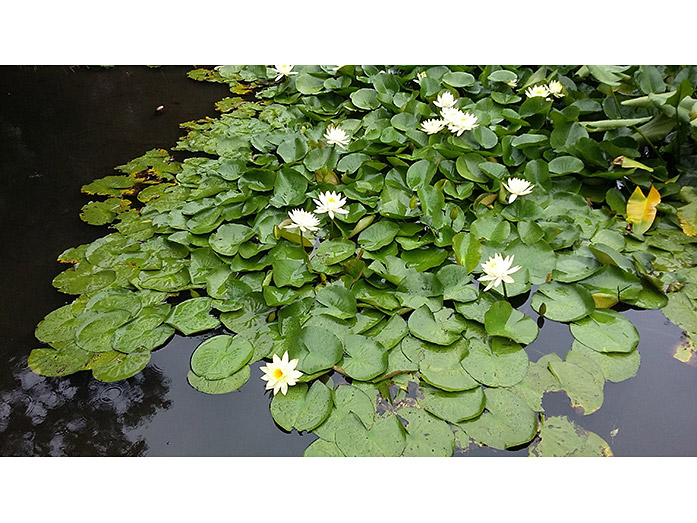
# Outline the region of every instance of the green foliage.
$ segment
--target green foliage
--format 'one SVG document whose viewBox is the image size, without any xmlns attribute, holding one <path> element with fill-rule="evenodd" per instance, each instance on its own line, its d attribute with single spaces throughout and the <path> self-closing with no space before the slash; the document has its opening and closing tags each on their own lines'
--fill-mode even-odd
<svg viewBox="0 0 697 523">
<path fill-rule="evenodd" d="M 288 352 L 303 377 L 271 401 L 271 415 L 283 430 L 312 431 L 320 438 L 307 448 L 306 456 L 449 456 L 464 439 L 499 449 L 529 444 L 531 455 L 611 455 L 605 441 L 560 417 L 541 417 L 544 393 L 562 390 L 581 413 L 590 414 L 602 406 L 605 381 L 619 382 L 634 377 L 640 364 L 637 329 L 613 307 L 660 308 L 697 343 L 697 220 L 694 166 L 697 117 L 690 66 L 449 67 L 295 66 L 296 74 L 280 78 L 267 66 L 229 66 L 189 72 L 194 80 L 226 83 L 234 95 L 219 102 L 220 116 L 182 124 L 185 134 L 175 148 L 187 157 L 176 163 L 167 150 L 153 149 L 81 189 L 87 194 L 107 197 L 84 205 L 80 218 L 93 225 L 108 225 L 114 230 L 94 242 L 65 250 L 59 261 L 72 265 L 52 280 L 58 291 L 76 296 L 73 302 L 49 313 L 36 328 L 36 338 L 48 346 L 32 350 L 27 363 L 36 374 L 55 377 L 88 370 L 100 381 L 127 379 L 147 366 L 151 354 L 174 335 L 207 334 L 192 355 L 188 383 L 205 394 L 229 394 L 249 381 L 251 364 Z M 575 340 L 564 359 L 552 353 L 530 363 L 524 347 L 537 339 L 539 326 L 512 305 L 529 294 L 531 308 L 547 321 L 568 323 Z M 478 118 L 474 128 L 425 134 L 420 124 L 442 116 L 434 101 L 446 91 L 454 95 L 455 107 Z M 289 210 L 317 211 L 315 200 L 329 190 L 344 196 L 346 214 L 317 213 L 317 230 L 302 232 L 290 227 Z M 498 253 L 513 257 L 513 281 L 484 291 L 479 281 L 487 259 Z M 534 190 L 513 200 L 503 184 L 513 177 L 529 181 Z M 527 97 L 526 88 L 559 80 L 563 89 L 547 97 Z M 326 132 L 330 124 L 348 133 L 346 147 L 329 143 Z M 638 219 L 635 194 L 653 194 Z M 341 373 L 351 384 L 334 387 L 331 375 Z"/>
</svg>

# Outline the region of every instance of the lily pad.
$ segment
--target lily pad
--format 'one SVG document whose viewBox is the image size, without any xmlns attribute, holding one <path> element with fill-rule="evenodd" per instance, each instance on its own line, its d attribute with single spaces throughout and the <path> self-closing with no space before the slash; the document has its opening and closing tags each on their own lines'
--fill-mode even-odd
<svg viewBox="0 0 697 523">
<path fill-rule="evenodd" d="M 92 372 L 95 379 L 104 382 L 111 382 L 120 381 L 131 377 L 141 372 L 149 362 L 151 357 L 150 352 L 128 354 L 124 354 L 114 351 L 99 361 L 99 364 L 92 367 Z"/>
<path fill-rule="evenodd" d="M 401 455 L 406 445 L 406 433 L 401 423 L 394 414 L 389 414 L 385 417 L 377 417 L 372 425 L 366 426 L 355 413 L 350 413 L 336 429 L 335 441 L 337 446 L 346 457 L 396 457 Z"/>
<path fill-rule="evenodd" d="M 467 327 L 464 320 L 458 317 L 451 309 L 443 308 L 434 315 L 426 305 L 422 305 L 411 314 L 408 321 L 409 329 L 412 335 L 429 342 L 445 346 L 450 345 L 459 339 L 462 331 Z"/>
<path fill-rule="evenodd" d="M 405 429 L 407 434 L 406 445 L 401 456 L 410 457 L 451 457 L 455 449 L 455 438 L 453 432 L 447 423 L 422 409 L 410 408 L 403 408 L 398 411 L 398 415 L 407 422 Z"/>
<path fill-rule="evenodd" d="M 330 368 L 334 365 L 339 362 L 343 354 L 343 348 L 340 340 L 333 334 L 325 329 L 314 326 L 304 326 L 294 338 L 288 349 L 289 355 L 289 359 L 300 359 L 296 369 L 307 374 L 313 374 Z"/>
<path fill-rule="evenodd" d="M 485 404 L 485 399 L 482 387 L 477 387 L 469 390 L 456 392 L 448 392 L 426 385 L 420 385 L 419 389 L 423 394 L 423 398 L 419 402 L 425 410 L 438 417 L 451 423 L 456 423 L 477 417 L 483 412 Z"/>
<path fill-rule="evenodd" d="M 362 381 L 367 381 L 372 379 L 384 372 L 387 367 L 387 353 L 385 349 L 375 341 L 367 337 L 360 335 L 351 335 L 343 338 L 344 349 L 346 353 L 342 364 L 342 368 L 350 378 Z"/>
<path fill-rule="evenodd" d="M 519 343 L 528 344 L 532 343 L 537 337 L 539 330 L 537 326 L 533 320 L 511 306 L 507 301 L 498 301 L 493 304 L 485 315 L 484 320 L 486 331 L 492 336 L 501 336 L 510 339 Z"/>
<path fill-rule="evenodd" d="M 571 332 L 576 340 L 594 350 L 601 352 L 616 352 L 627 353 L 635 349 L 639 341 L 639 335 L 632 323 L 619 313 L 610 309 L 598 309 L 586 317 L 570 325 Z"/>
<path fill-rule="evenodd" d="M 536 413 L 531 409 L 521 397 L 506 389 L 493 388 L 485 390 L 486 404 L 486 410 L 477 418 L 457 424 L 469 437 L 481 444 L 501 450 L 530 442 L 535 436 L 537 432 L 538 422 Z"/>
<path fill-rule="evenodd" d="M 239 389 L 247 382 L 250 376 L 251 372 L 249 365 L 245 365 L 241 369 L 230 376 L 222 379 L 212 380 L 199 376 L 192 371 L 188 372 L 187 377 L 188 383 L 194 388 L 199 391 L 207 394 L 216 395 L 229 393 Z"/>
<path fill-rule="evenodd" d="M 545 419 L 540 428 L 540 440 L 530 447 L 529 455 L 536 457 L 611 457 L 613 454 L 608 443 L 595 433 L 588 431 L 577 425 L 564 416 L 553 416 Z"/>
<path fill-rule="evenodd" d="M 246 338 L 239 336 L 220 335 L 209 338 L 203 342 L 194 350 L 191 360 L 191 366 L 194 373 L 203 378 L 210 380 L 219 380 L 231 376 L 248 363 L 254 351 L 252 344 Z"/>
<path fill-rule="evenodd" d="M 307 384 L 301 383 L 289 388 L 286 395 L 276 394 L 271 402 L 271 413 L 275 421 L 285 430 L 290 431 L 294 428 L 300 431 L 309 431 L 321 424 L 330 414 L 332 407 L 332 395 L 330 389 L 320 381 L 315 381 L 309 388 Z"/>
<path fill-rule="evenodd" d="M 531 305 L 534 310 L 540 313 L 543 304 L 545 308 L 543 316 L 548 319 L 561 322 L 570 322 L 579 320 L 595 310 L 595 303 L 589 291 L 581 285 L 550 282 L 539 286 L 537 291 L 532 296 Z"/>
<path fill-rule="evenodd" d="M 220 320 L 210 314 L 212 299 L 207 297 L 193 298 L 180 303 L 174 307 L 166 322 L 187 336 L 196 333 L 212 329 L 216 327 L 220 324 Z"/>
<path fill-rule="evenodd" d="M 528 358 L 526 352 L 518 343 L 504 338 L 496 337 L 490 339 L 489 343 L 477 338 L 469 339 L 469 350 L 461 362 L 466 371 L 477 381 L 489 387 L 510 387 L 522 381 L 526 376 L 528 365 Z"/>
</svg>

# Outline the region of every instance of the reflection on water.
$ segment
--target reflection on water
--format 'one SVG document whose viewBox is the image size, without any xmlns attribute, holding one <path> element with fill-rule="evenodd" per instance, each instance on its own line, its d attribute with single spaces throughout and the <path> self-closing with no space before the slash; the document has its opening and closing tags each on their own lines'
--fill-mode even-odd
<svg viewBox="0 0 697 523">
<path fill-rule="evenodd" d="M 47 378 L 33 374 L 22 361 L 9 362 L 16 372 L 12 379 L 16 385 L 0 392 L 0 456 L 29 456 L 40 455 L 63 456 L 139 456 L 148 453 L 148 443 L 143 437 L 133 437 L 133 430 L 148 423 L 159 410 L 170 408 L 171 402 L 167 397 L 170 380 L 153 367 L 147 367 L 142 373 L 127 380 L 111 384 L 95 381 L 87 371 L 61 378 Z"/>
</svg>

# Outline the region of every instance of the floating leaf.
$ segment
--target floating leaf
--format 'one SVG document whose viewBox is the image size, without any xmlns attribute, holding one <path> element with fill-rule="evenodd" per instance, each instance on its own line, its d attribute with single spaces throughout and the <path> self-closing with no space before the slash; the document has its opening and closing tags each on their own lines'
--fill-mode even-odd
<svg viewBox="0 0 697 523">
<path fill-rule="evenodd" d="M 454 392 L 447 392 L 437 388 L 426 385 L 420 385 L 419 389 L 423 394 L 423 399 L 419 402 L 425 410 L 442 419 L 451 423 L 455 423 L 478 417 L 482 412 L 485 405 L 485 399 L 482 387 L 477 387 L 469 390 Z"/>
<path fill-rule="evenodd" d="M 239 336 L 220 335 L 206 339 L 194 350 L 191 360 L 191 366 L 194 373 L 203 378 L 210 380 L 218 380 L 230 377 L 248 363 L 254 351 L 252 344 L 246 338 Z"/>
<path fill-rule="evenodd" d="M 505 389 L 490 388 L 485 390 L 486 404 L 486 410 L 477 418 L 457 424 L 466 434 L 478 443 L 501 450 L 530 442 L 537 433 L 537 417 L 535 412 L 528 407 L 524 400 L 510 391 Z"/>
<path fill-rule="evenodd" d="M 413 408 L 404 408 L 397 411 L 400 417 L 406 420 L 407 424 L 405 428 L 407 435 L 406 444 L 402 456 L 433 457 L 451 457 L 455 449 L 455 439 L 452 431 L 447 423 L 433 416 L 425 410 Z"/>
<path fill-rule="evenodd" d="M 373 424 L 367 427 L 354 413 L 350 413 L 336 429 L 335 441 L 337 446 L 346 457 L 395 457 L 401 455 L 406 445 L 406 433 L 398 418 L 393 414 L 389 414 L 385 417 L 378 417 Z"/>
<path fill-rule="evenodd" d="M 271 402 L 271 413 L 275 421 L 288 432 L 294 428 L 300 431 L 309 431 L 321 424 L 330 414 L 332 407 L 332 397 L 330 389 L 320 381 L 316 381 L 308 388 L 308 384 L 300 383 L 288 388 L 287 394 L 276 394 Z"/>
<path fill-rule="evenodd" d="M 187 336 L 196 333 L 212 329 L 216 327 L 220 324 L 219 320 L 210 314 L 212 299 L 207 297 L 188 299 L 174 307 L 166 322 Z"/>
<path fill-rule="evenodd" d="M 537 291 L 532 295 L 531 304 L 532 308 L 540 313 L 544 317 L 554 321 L 565 322 L 570 322 L 578 320 L 584 317 L 595 310 L 595 304 L 592 296 L 589 291 L 580 285 L 551 282 L 540 285 Z M 545 308 L 544 314 L 540 311 L 543 304 Z"/>
<path fill-rule="evenodd" d="M 518 343 L 504 338 L 494 337 L 488 343 L 477 338 L 469 339 L 469 349 L 461 364 L 473 378 L 484 385 L 491 387 L 510 387 L 522 381 L 527 374 L 528 360 L 526 352 Z"/>
<path fill-rule="evenodd" d="M 150 352 L 126 354 L 113 351 L 109 353 L 105 353 L 105 357 L 100 359 L 98 364 L 92 366 L 92 372 L 95 379 L 104 382 L 111 382 L 120 381 L 131 377 L 142 371 L 150 360 Z"/>
<path fill-rule="evenodd" d="M 224 394 L 235 391 L 244 385 L 248 381 L 251 372 L 249 365 L 244 365 L 240 370 L 228 377 L 214 380 L 199 376 L 192 371 L 188 372 L 187 377 L 188 383 L 197 390 L 204 393 L 214 395 Z"/>
<path fill-rule="evenodd" d="M 592 349 L 601 352 L 619 352 L 626 353 L 635 349 L 639 341 L 639 335 L 632 323 L 619 313 L 610 309 L 598 309 L 582 319 L 570 325 L 571 332 L 575 339 Z"/>
<path fill-rule="evenodd" d="M 596 434 L 580 427 L 564 416 L 555 416 L 553 417 L 545 418 L 540 428 L 540 440 L 530 447 L 529 455 L 536 457 L 608 457 L 614 456 L 608 444 Z"/>
<path fill-rule="evenodd" d="M 511 339 L 519 343 L 528 344 L 533 342 L 537 337 L 539 330 L 537 326 L 533 320 L 511 306 L 507 301 L 498 301 L 491 305 L 484 317 L 484 321 L 487 332 L 492 336 L 500 336 Z"/>
<path fill-rule="evenodd" d="M 342 364 L 342 368 L 350 378 L 362 381 L 367 381 L 372 379 L 383 373 L 387 367 L 387 353 L 385 349 L 376 342 L 371 339 L 361 335 L 351 335 L 343 338 L 344 349 L 346 353 Z"/>
</svg>

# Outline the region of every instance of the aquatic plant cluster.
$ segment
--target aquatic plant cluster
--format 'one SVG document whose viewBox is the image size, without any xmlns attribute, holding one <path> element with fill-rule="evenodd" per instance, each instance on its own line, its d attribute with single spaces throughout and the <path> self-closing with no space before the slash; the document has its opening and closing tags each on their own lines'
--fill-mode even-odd
<svg viewBox="0 0 697 523">
<path fill-rule="evenodd" d="M 473 443 L 500 449 L 529 445 L 530 455 L 612 455 L 607 442 L 564 417 L 544 415 L 544 392 L 563 390 L 580 413 L 589 414 L 602 407 L 604 382 L 629 380 L 639 369 L 638 332 L 620 311 L 627 307 L 662 310 L 690 336 L 683 350 L 691 355 L 697 330 L 697 210 L 695 138 L 697 134 L 697 68 L 690 66 L 485 66 L 228 66 L 190 71 L 191 79 L 229 84 L 232 95 L 216 104 L 221 116 L 184 123 L 185 134 L 175 149 L 190 153 L 180 164 L 166 150 L 153 150 L 117 169 L 123 174 L 105 177 L 83 187 L 83 193 L 108 197 L 83 206 L 82 220 L 114 230 L 92 243 L 68 249 L 59 258 L 72 266 L 54 278 L 54 287 L 77 298 L 44 318 L 35 336 L 50 347 L 34 349 L 27 360 L 33 372 L 58 377 L 85 369 L 104 382 L 128 379 L 146 367 L 152 353 L 174 336 L 212 332 L 192 353 L 188 383 L 206 394 L 225 394 L 246 385 L 271 390 L 270 414 L 283 430 L 313 431 L 318 437 L 306 450 L 306 456 L 449 456 Z M 540 319 L 568 324 L 575 340 L 563 358 L 552 352 L 532 362 L 525 348 L 538 337 Z M 514 308 L 529 296 L 538 321 Z M 251 376 L 251 366 L 263 359 L 262 375 Z"/>
</svg>

